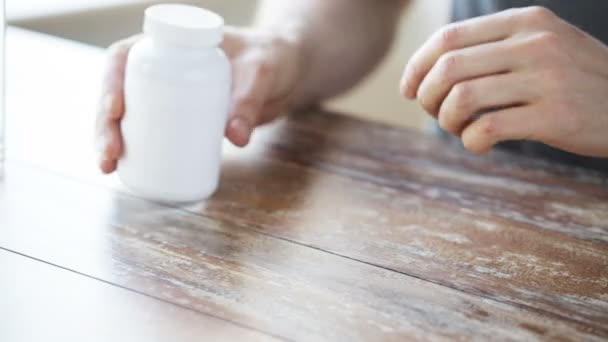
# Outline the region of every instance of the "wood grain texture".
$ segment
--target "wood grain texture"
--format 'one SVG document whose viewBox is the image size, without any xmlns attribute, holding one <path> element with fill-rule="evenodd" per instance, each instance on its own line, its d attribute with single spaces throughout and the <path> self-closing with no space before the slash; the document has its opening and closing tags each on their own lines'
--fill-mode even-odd
<svg viewBox="0 0 608 342">
<path fill-rule="evenodd" d="M 227 339 L 250 333 L 266 338 L 302 340 L 606 340 L 608 333 L 608 178 L 601 174 L 497 152 L 480 159 L 434 138 L 410 131 L 365 123 L 329 113 L 313 112 L 295 116 L 259 131 L 248 149 L 227 148 L 219 193 L 207 202 L 181 207 L 152 203 L 133 197 L 113 178 L 102 178 L 95 170 L 95 156 L 89 144 L 102 61 L 100 50 L 12 29 L 9 33 L 9 47 L 8 97 L 9 117 L 9 169 L 7 182 L 0 185 L 0 246 L 116 285 L 190 311 L 207 319 L 217 318 L 226 321 Z M 145 311 L 146 303 L 126 308 Z M 36 51 L 46 51 L 42 62 Z"/>
<path fill-rule="evenodd" d="M 0 289 L 0 341 L 12 342 L 53 341 L 198 341 L 204 340 L 213 341 L 242 339 L 249 341 L 278 341 L 268 335 L 231 324 L 219 319 L 201 315 L 193 311 L 163 302 L 90 278 L 0 249 L 0 268 L 2 272 Z"/>
<path fill-rule="evenodd" d="M 462 207 L 474 207 L 476 213 L 483 213 L 566 233 L 582 239 L 608 242 L 607 186 L 608 177 L 599 173 L 531 159 L 498 152 L 482 157 L 474 156 L 457 147 L 447 145 L 439 139 L 434 139 L 417 132 L 373 125 L 339 116 L 328 118 L 325 114 L 300 116 L 287 123 L 289 134 L 274 140 L 286 159 L 320 168 L 324 168 L 356 178 L 394 187 L 433 200 L 441 200 Z M 319 148 L 320 141 L 326 148 Z M 328 158 L 335 155 L 341 156 L 337 158 Z"/>
<path fill-rule="evenodd" d="M 311 113 L 283 124 L 267 134 L 267 145 L 258 152 L 256 164 L 236 159 L 227 161 L 222 190 L 214 200 L 200 209 L 191 209 L 204 215 L 251 225 L 260 231 L 497 300 L 540 309 L 566 318 L 579 320 L 603 329 L 608 325 L 608 221 L 608 202 L 602 199 L 608 196 L 602 175 L 545 164 L 537 183 L 534 178 L 539 162 L 499 154 L 490 159 L 475 158 L 450 147 L 443 154 L 461 158 L 460 166 L 451 166 L 437 150 L 446 150 L 438 141 L 410 132 L 370 126 L 336 116 Z M 518 177 L 511 177 L 494 163 L 501 158 Z M 424 142 L 430 147 L 426 156 L 415 156 L 416 140 L 422 151 Z M 381 161 L 369 155 L 386 149 L 395 149 Z M 416 158 L 433 166 L 421 170 Z M 488 171 L 483 175 L 471 165 Z M 485 205 L 490 200 L 496 203 L 492 206 Z M 307 171 L 293 165 L 305 166 Z M 336 130 L 327 129 L 336 124 Z"/>
<path fill-rule="evenodd" d="M 604 333 L 588 325 L 557 318 L 472 295 L 395 272 L 255 232 L 245 226 L 194 215 L 178 208 L 171 208 L 130 197 L 12 163 L 0 199 L 1 246 L 167 301 L 284 338 L 299 340 L 402 340 L 406 338 L 431 339 L 540 339 L 561 337 L 571 340 L 593 340 Z"/>
</svg>

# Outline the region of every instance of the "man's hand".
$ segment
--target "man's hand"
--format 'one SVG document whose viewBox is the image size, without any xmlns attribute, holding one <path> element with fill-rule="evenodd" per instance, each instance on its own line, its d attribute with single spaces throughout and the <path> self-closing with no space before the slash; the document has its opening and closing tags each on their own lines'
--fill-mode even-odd
<svg viewBox="0 0 608 342">
<path fill-rule="evenodd" d="M 402 95 L 412 99 L 417 98 L 426 111 L 438 119 L 440 125 L 444 130 L 461 137 L 465 147 L 474 153 L 486 153 L 498 142 L 509 140 L 536 140 L 573 153 L 608 158 L 608 47 L 584 32 L 562 20 L 544 7 L 530 7 L 522 9 L 514 9 L 449 25 L 429 39 L 410 60 L 405 70 L 401 85 Z"/>
<path fill-rule="evenodd" d="M 301 72 L 301 55 L 296 42 L 286 35 L 251 29 L 245 30 L 227 28 L 222 47 L 232 63 L 233 75 L 232 103 L 225 134 L 228 139 L 237 146 L 246 146 L 253 131 L 257 126 L 270 121 L 280 115 L 290 104 L 292 94 Z M 130 48 L 141 38 L 137 36 L 114 44 L 109 50 L 109 56 L 97 121 L 97 137 L 100 153 L 100 168 L 105 173 L 110 173 L 116 170 L 118 160 L 123 152 L 123 146 L 120 125 L 125 109 L 123 91 L 126 64 Z"/>
</svg>

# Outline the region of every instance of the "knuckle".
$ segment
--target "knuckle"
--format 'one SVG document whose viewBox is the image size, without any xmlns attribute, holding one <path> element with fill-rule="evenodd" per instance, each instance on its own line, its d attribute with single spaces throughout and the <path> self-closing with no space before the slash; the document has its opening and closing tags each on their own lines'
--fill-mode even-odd
<svg viewBox="0 0 608 342">
<path fill-rule="evenodd" d="M 498 134 L 499 125 L 496 119 L 496 116 L 491 114 L 481 116 L 479 124 L 479 132 L 481 137 L 487 139 L 494 137 Z"/>
<path fill-rule="evenodd" d="M 521 9 L 515 8 L 510 8 L 505 10 L 495 15 L 500 15 L 508 19 L 509 20 L 511 20 L 511 24 L 515 23 L 512 21 L 516 19 L 517 19 L 521 12 Z"/>
<path fill-rule="evenodd" d="M 547 24 L 555 18 L 555 14 L 550 10 L 545 7 L 541 6 L 531 6 L 525 8 L 521 10 L 522 16 L 524 23 L 531 25 L 539 25 Z"/>
<path fill-rule="evenodd" d="M 560 47 L 561 41 L 561 37 L 557 33 L 549 31 L 545 31 L 538 33 L 535 40 L 536 44 L 544 50 L 549 49 L 555 49 Z"/>
<path fill-rule="evenodd" d="M 441 81 L 448 81 L 452 79 L 454 72 L 454 70 L 458 67 L 459 57 L 456 53 L 451 52 L 441 56 L 438 62 L 439 70 L 439 76 Z"/>
<path fill-rule="evenodd" d="M 543 52 L 539 44 L 538 35 L 534 36 L 527 37 L 518 42 L 520 43 L 516 45 L 515 44 L 515 48 L 520 50 L 515 51 L 528 56 L 534 56 L 541 55 Z"/>
<path fill-rule="evenodd" d="M 453 87 L 454 97 L 454 105 L 456 109 L 466 111 L 470 109 L 474 96 L 474 90 L 472 86 L 469 82 L 463 82 L 457 84 Z"/>
<path fill-rule="evenodd" d="M 450 24 L 441 29 L 439 35 L 440 42 L 441 46 L 446 49 L 450 49 L 451 47 L 455 45 L 461 35 L 462 30 L 462 26 L 459 24 Z"/>
<path fill-rule="evenodd" d="M 541 65 L 547 65 L 547 62 L 557 62 L 555 61 L 564 62 L 568 57 L 568 53 L 564 48 L 562 38 L 557 33 L 549 31 L 543 31 L 537 33 L 530 37 L 524 40 L 520 48 L 520 53 L 526 55 L 529 61 L 529 62 Z"/>
<path fill-rule="evenodd" d="M 458 119 L 472 113 L 473 104 L 473 88 L 469 82 L 463 82 L 455 85 L 448 96 L 441 108 L 438 119 L 440 127 L 444 130 L 455 135 L 460 134 L 462 122 Z"/>
</svg>

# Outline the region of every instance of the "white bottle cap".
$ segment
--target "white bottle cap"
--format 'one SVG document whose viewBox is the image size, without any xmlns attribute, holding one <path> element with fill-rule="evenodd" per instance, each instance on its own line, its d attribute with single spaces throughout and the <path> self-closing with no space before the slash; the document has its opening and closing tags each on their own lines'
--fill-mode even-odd
<svg viewBox="0 0 608 342">
<path fill-rule="evenodd" d="M 152 37 L 172 44 L 190 46 L 214 46 L 219 44 L 223 38 L 223 31 L 224 21 L 222 17 L 211 11 L 197 7 L 179 4 L 161 4 L 150 7 L 145 11 L 144 32 Z"/>
</svg>

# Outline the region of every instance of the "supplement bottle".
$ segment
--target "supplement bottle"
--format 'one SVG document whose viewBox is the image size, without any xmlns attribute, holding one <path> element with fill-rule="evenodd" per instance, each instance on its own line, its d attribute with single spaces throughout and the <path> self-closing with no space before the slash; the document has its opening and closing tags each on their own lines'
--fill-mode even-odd
<svg viewBox="0 0 608 342">
<path fill-rule="evenodd" d="M 229 61 L 219 46 L 223 38 L 223 18 L 209 11 L 186 5 L 167 4 L 149 7 L 145 12 L 144 37 L 130 50 L 125 76 L 125 114 L 121 125 L 124 142 L 125 152 L 118 165 L 118 175 L 122 182 L 136 194 L 142 197 L 163 202 L 188 202 L 200 200 L 210 196 L 217 189 L 221 162 L 221 148 L 228 111 L 231 82 L 231 74 Z"/>
</svg>

